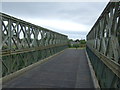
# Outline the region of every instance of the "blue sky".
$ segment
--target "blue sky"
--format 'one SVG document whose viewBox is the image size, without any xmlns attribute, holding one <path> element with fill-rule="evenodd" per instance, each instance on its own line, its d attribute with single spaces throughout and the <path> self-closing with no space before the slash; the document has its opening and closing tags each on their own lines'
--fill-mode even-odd
<svg viewBox="0 0 120 90">
<path fill-rule="evenodd" d="M 104 9 L 108 2 L 2 2 L 2 12 L 18 18 L 29 22 L 35 24 L 52 30 L 66 35 L 71 39 L 85 39 L 87 34 L 90 30 L 100 15 Z"/>
</svg>

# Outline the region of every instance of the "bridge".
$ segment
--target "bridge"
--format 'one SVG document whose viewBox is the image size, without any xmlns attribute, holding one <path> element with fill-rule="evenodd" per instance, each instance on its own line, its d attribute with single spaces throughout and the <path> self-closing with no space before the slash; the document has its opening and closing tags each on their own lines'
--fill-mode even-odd
<svg viewBox="0 0 120 90">
<path fill-rule="evenodd" d="M 1 54 L 0 52 L 2 67 L 2 78 L 1 76 L 3 90 L 6 88 L 120 88 L 120 2 L 109 2 L 108 4 L 86 37 L 87 39 L 86 48 L 80 48 L 76 49 L 72 48 L 68 48 L 68 38 L 67 36 L 45 28 L 35 25 L 30 23 L 2 13 L 0 15 L 1 27 L 0 31 L 2 34 L 2 46 L 0 45 L 2 48 Z"/>
</svg>

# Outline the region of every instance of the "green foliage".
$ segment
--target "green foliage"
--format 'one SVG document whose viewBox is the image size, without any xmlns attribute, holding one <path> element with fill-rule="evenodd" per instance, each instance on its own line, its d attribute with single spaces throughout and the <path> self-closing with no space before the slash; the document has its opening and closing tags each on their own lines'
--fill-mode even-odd
<svg viewBox="0 0 120 90">
<path fill-rule="evenodd" d="M 80 44 L 86 44 L 86 40 L 84 39 L 82 40 L 80 40 Z"/>
<path fill-rule="evenodd" d="M 86 46 L 86 40 L 84 39 L 80 40 L 78 39 L 74 40 L 70 39 L 69 42 L 69 46 L 68 44 L 69 48 L 81 48 L 82 46 L 82 48 Z M 71 42 L 77 42 L 77 44 L 75 43 L 76 44 L 71 44 Z"/>
<path fill-rule="evenodd" d="M 75 44 L 72 46 L 76 48 L 80 47 L 80 44 Z"/>
<path fill-rule="evenodd" d="M 69 42 L 74 41 L 73 39 L 69 39 Z"/>
</svg>

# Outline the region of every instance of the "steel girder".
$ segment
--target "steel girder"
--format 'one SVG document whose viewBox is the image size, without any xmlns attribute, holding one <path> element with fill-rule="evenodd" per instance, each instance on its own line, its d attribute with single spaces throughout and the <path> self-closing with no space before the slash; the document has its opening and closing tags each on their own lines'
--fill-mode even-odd
<svg viewBox="0 0 120 90">
<path fill-rule="evenodd" d="M 65 35 L 52 31 L 47 29 L 30 23 L 16 18 L 2 13 L 0 13 L 0 17 L 3 17 L 1 18 L 0 19 L 1 23 L 1 27 L 0 32 L 2 32 L 2 54 L 0 54 L 2 57 L 2 72 L 3 72 L 2 76 L 6 76 L 7 75 L 23 68 L 38 61 L 56 53 L 66 48 L 67 48 L 68 42 L 68 37 Z"/>
<path fill-rule="evenodd" d="M 89 33 L 88 32 L 87 39 L 87 48 L 86 48 L 90 59 L 94 68 L 95 72 L 99 82 L 102 88 L 120 88 L 120 2 L 109 2 L 108 4 L 96 22 Z"/>
</svg>

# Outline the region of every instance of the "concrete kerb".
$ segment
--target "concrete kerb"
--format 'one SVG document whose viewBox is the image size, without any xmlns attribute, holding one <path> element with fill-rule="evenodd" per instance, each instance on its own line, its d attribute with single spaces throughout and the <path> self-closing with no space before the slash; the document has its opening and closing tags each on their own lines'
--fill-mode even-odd
<svg viewBox="0 0 120 90">
<path fill-rule="evenodd" d="M 0 78 L 0 81 L 1 79 L 3 84 L 7 82 L 20 75 L 35 67 L 41 64 L 46 62 L 51 58 L 56 56 L 62 53 L 65 49 L 53 55 L 46 58 L 35 63 L 24 68 L 17 71 L 6 76 L 2 78 Z"/>
<path fill-rule="evenodd" d="M 90 69 L 90 73 L 93 81 L 94 88 L 96 88 L 96 90 L 100 90 L 100 85 L 99 84 L 96 76 L 93 68 L 89 58 L 87 52 L 85 48 L 85 51 L 88 63 Z"/>
</svg>

